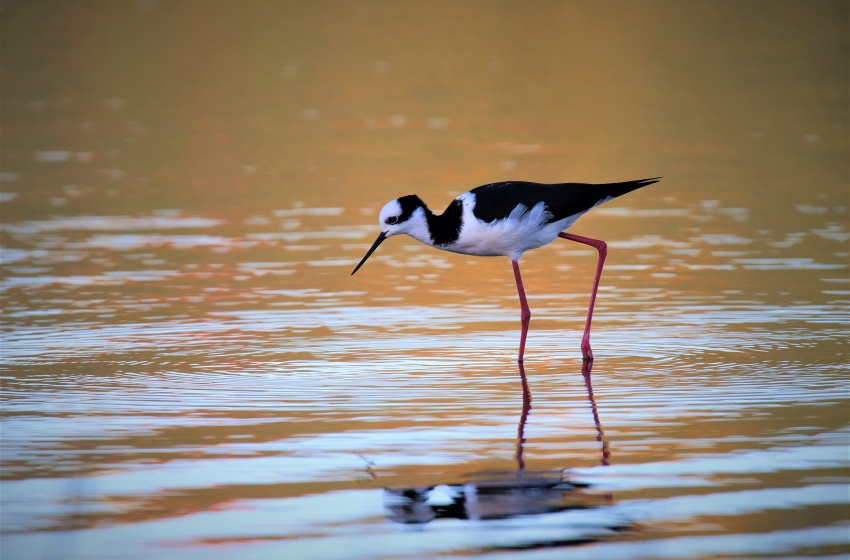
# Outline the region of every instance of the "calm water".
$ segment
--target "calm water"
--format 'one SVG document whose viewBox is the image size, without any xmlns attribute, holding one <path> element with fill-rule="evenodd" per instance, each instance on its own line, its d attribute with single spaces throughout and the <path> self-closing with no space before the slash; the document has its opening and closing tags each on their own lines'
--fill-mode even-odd
<svg viewBox="0 0 850 560">
<path fill-rule="evenodd" d="M 177 558 L 767 558 L 845 558 L 848 553 L 848 333 L 850 282 L 847 3 L 592 3 L 139 2 L 2 3 L 2 225 L 2 559 Z M 386 242 L 355 277 L 349 274 L 377 234 L 376 213 L 388 199 L 415 192 L 439 210 L 461 191 L 496 180 L 605 182 L 661 175 L 664 181 L 595 209 L 570 231 L 608 240 L 609 253 L 593 323 L 593 371 L 582 370 L 579 346 L 595 258 L 593 250 L 562 241 L 524 256 L 522 269 L 533 314 L 524 370 L 516 365 L 520 313 L 509 261 L 451 255 L 397 237 Z"/>
</svg>

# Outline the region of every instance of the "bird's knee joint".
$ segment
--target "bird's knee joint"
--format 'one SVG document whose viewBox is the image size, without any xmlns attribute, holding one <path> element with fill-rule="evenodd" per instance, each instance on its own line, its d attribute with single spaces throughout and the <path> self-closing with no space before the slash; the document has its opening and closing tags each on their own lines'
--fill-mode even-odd
<svg viewBox="0 0 850 560">
<path fill-rule="evenodd" d="M 599 241 L 599 244 L 597 245 L 597 249 L 600 255 L 605 256 L 607 255 L 607 243 L 603 241 Z"/>
</svg>

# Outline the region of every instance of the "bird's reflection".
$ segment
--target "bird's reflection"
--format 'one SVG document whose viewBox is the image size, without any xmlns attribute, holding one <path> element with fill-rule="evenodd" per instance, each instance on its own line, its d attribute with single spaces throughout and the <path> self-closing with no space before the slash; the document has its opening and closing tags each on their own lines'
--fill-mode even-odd
<svg viewBox="0 0 850 560">
<path fill-rule="evenodd" d="M 608 466 L 610 463 L 610 452 L 607 441 L 604 436 L 604 431 L 601 424 L 593 391 L 591 376 L 591 372 L 592 362 L 583 362 L 582 373 L 585 383 L 588 398 L 597 434 L 597 440 L 600 444 L 601 452 L 601 466 Z"/>
<path fill-rule="evenodd" d="M 403 524 L 423 524 L 441 518 L 480 520 L 549 513 L 594 507 L 611 502 L 611 495 L 598 496 L 585 492 L 589 485 L 570 480 L 567 470 L 538 471 L 526 469 L 524 456 L 525 446 L 525 429 L 532 407 L 532 398 L 523 364 L 518 363 L 522 391 L 522 409 L 517 429 L 516 470 L 476 473 L 463 482 L 401 489 L 384 489 L 385 512 L 388 519 Z M 609 465 L 610 454 L 596 406 L 591 383 L 590 363 L 584 362 L 582 372 L 597 434 L 596 438 L 601 447 L 601 466 Z"/>
<path fill-rule="evenodd" d="M 610 463 L 610 453 L 607 441 L 605 439 L 593 391 L 591 374 L 592 362 L 583 361 L 581 371 L 585 384 L 588 399 L 597 435 L 596 439 L 600 444 L 600 451 L 601 455 L 600 464 L 607 467 Z M 525 467 L 524 454 L 525 438 L 525 427 L 531 408 L 532 400 L 523 363 L 518 363 L 523 399 L 523 405 L 518 427 L 516 458 L 518 471 L 523 471 Z"/>
<path fill-rule="evenodd" d="M 524 471 L 525 467 L 525 463 L 523 454 L 525 441 L 525 427 L 531 408 L 531 402 L 532 400 L 523 363 L 518 361 L 519 372 L 521 381 L 523 402 L 522 410 L 518 426 L 517 443 L 516 458 L 518 471 Z"/>
</svg>

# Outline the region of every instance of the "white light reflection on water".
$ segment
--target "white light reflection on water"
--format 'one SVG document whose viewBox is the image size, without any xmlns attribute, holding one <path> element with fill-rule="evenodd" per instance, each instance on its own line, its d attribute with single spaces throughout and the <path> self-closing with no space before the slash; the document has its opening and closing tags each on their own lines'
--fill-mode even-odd
<svg viewBox="0 0 850 560">
<path fill-rule="evenodd" d="M 40 221 L 27 221 L 3 224 L 2 229 L 13 234 L 24 234 L 31 235 L 59 231 L 90 231 L 95 230 L 112 231 L 153 230 L 195 228 L 208 228 L 222 225 L 224 220 L 192 216 L 179 216 L 179 211 L 161 211 L 154 211 L 155 215 L 138 217 L 130 216 L 72 216 Z"/>
</svg>

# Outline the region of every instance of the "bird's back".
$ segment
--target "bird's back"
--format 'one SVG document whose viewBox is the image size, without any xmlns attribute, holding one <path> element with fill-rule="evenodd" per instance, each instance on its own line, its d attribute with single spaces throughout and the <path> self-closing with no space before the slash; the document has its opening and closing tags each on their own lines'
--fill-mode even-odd
<svg viewBox="0 0 850 560">
<path fill-rule="evenodd" d="M 542 201 L 553 217 L 550 222 L 560 221 L 565 218 L 578 215 L 601 203 L 645 186 L 658 182 L 659 178 L 604 184 L 563 183 L 559 184 L 546 184 L 517 181 L 502 182 L 480 186 L 470 191 L 475 197 L 474 213 L 477 218 L 488 223 L 505 218 L 520 204 L 530 209 Z"/>
</svg>

